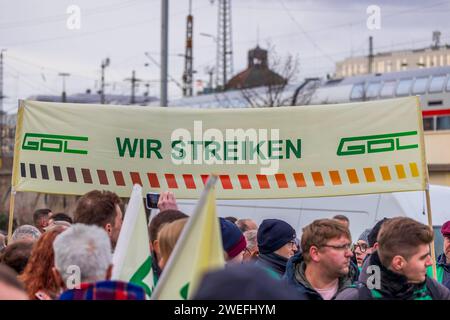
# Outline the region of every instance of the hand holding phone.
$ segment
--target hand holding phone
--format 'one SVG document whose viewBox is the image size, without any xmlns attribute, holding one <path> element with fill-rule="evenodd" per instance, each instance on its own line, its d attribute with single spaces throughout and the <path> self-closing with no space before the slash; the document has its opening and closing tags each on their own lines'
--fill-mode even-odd
<svg viewBox="0 0 450 320">
<path fill-rule="evenodd" d="M 157 207 L 162 211 L 171 209 L 174 210 L 178 210 L 178 208 L 175 197 L 174 193 L 169 191 L 166 191 L 161 193 Z"/>
</svg>

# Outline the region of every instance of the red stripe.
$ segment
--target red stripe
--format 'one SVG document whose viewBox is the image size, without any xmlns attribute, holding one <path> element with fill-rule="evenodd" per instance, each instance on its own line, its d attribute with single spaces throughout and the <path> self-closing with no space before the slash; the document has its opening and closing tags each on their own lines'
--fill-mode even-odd
<svg viewBox="0 0 450 320">
<path fill-rule="evenodd" d="M 151 187 L 154 188 L 160 188 L 159 180 L 158 179 L 157 174 L 153 173 L 147 173 L 148 179 Z"/>
<path fill-rule="evenodd" d="M 105 185 L 109 185 L 109 184 L 106 172 L 105 170 L 97 170 L 97 174 L 99 179 L 100 184 Z"/>
<path fill-rule="evenodd" d="M 138 172 L 130 172 L 130 174 L 133 185 L 136 184 L 138 184 L 142 186 L 143 185 L 139 174 Z"/>
<path fill-rule="evenodd" d="M 121 171 L 113 171 L 113 173 L 116 183 L 117 186 L 125 186 L 125 183 L 123 175 Z"/>
<path fill-rule="evenodd" d="M 196 189 L 196 186 L 192 175 L 190 174 L 183 174 L 183 178 L 185 182 L 186 188 L 189 189 Z"/>
<path fill-rule="evenodd" d="M 173 174 L 165 174 L 165 178 L 167 182 L 169 188 L 178 188 L 177 181 L 176 183 L 175 175 Z"/>
<path fill-rule="evenodd" d="M 260 188 L 262 189 L 266 189 L 270 188 L 270 186 L 266 175 L 258 175 L 258 174 L 256 175 Z"/>
<path fill-rule="evenodd" d="M 275 174 L 275 177 L 279 188 L 288 188 L 288 185 L 284 174 Z"/>
<path fill-rule="evenodd" d="M 206 183 L 209 177 L 209 175 L 201 175 L 201 179 L 202 179 L 204 185 L 206 185 Z"/>
<path fill-rule="evenodd" d="M 450 115 L 450 109 L 440 109 L 438 110 L 424 110 L 422 111 L 422 115 L 425 117 L 429 116 L 444 115 Z"/>
<path fill-rule="evenodd" d="M 251 185 L 249 180 L 248 175 L 238 175 L 238 178 L 242 189 L 251 189 Z"/>
<path fill-rule="evenodd" d="M 229 175 L 221 175 L 219 176 L 223 187 L 223 189 L 231 189 L 233 188 L 231 182 Z"/>
</svg>

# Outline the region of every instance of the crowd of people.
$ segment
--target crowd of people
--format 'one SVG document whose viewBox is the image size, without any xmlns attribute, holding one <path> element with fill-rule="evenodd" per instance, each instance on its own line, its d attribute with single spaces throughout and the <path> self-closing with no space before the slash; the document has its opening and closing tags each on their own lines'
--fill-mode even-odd
<svg viewBox="0 0 450 320">
<path fill-rule="evenodd" d="M 432 262 L 430 245 L 434 239 L 433 230 L 428 226 L 407 217 L 383 218 L 353 241 L 349 228 L 350 221 L 345 215 L 338 215 L 330 219 L 317 219 L 298 232 L 285 221 L 278 219 L 265 219 L 259 225 L 253 219 L 237 219 L 231 216 L 219 219 L 226 268 L 205 273 L 197 289 L 189 295 L 193 299 L 267 300 L 274 299 L 309 300 L 450 300 L 450 221 L 445 222 L 440 230 L 444 240 L 443 253 Z M 49 300 L 143 300 L 147 298 L 143 287 L 138 284 L 111 279 L 113 254 L 122 226 L 124 207 L 122 200 L 113 192 L 94 190 L 80 197 L 72 218 L 64 213 L 54 213 L 49 209 L 37 209 L 33 215 L 33 225 L 21 225 L 15 229 L 9 241 L 3 236 L 0 240 L 0 299 Z M 162 192 L 158 204 L 159 212 L 148 223 L 149 241 L 155 285 L 161 275 L 189 218 L 187 214 L 179 210 L 173 192 Z M 433 263 L 437 276 L 433 277 Z"/>
</svg>

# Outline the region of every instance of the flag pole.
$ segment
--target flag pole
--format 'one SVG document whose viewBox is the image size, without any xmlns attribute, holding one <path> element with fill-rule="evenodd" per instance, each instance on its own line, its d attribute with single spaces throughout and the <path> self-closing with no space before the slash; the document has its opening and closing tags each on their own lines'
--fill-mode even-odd
<svg viewBox="0 0 450 320">
<path fill-rule="evenodd" d="M 416 96 L 416 104 L 418 119 L 419 132 L 421 147 L 422 168 L 424 173 L 424 179 L 423 184 L 425 191 L 427 209 L 428 225 L 431 229 L 433 233 L 434 232 L 433 228 L 432 217 L 431 203 L 430 199 L 429 186 L 429 174 L 427 162 L 426 157 L 424 132 L 423 127 L 421 102 L 419 96 Z M 430 245 L 431 255 L 433 263 L 432 266 L 432 270 L 433 278 L 437 280 L 436 260 L 435 247 L 435 243 L 434 238 Z"/>
<path fill-rule="evenodd" d="M 429 190 L 429 185 L 427 182 L 427 186 L 425 191 L 426 197 L 427 210 L 428 222 L 429 227 L 433 230 L 432 216 L 431 205 Z M 436 259 L 435 248 L 435 243 L 434 238 L 430 245 L 432 261 L 433 261 L 432 267 L 433 279 L 437 279 Z"/>
<path fill-rule="evenodd" d="M 13 222 L 14 212 L 15 196 L 16 192 L 13 186 L 11 189 L 10 200 L 9 213 L 8 230 L 8 234 L 7 238 L 8 240 L 8 244 L 10 244 L 10 241 L 12 236 Z"/>
</svg>

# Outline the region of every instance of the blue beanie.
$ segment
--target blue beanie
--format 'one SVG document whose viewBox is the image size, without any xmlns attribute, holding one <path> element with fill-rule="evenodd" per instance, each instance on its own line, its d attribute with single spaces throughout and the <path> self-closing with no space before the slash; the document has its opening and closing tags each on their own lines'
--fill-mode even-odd
<svg viewBox="0 0 450 320">
<path fill-rule="evenodd" d="M 236 256 L 245 249 L 247 245 L 245 238 L 243 234 L 237 226 L 231 222 L 223 218 L 219 218 L 220 222 L 221 231 L 222 237 L 222 241 L 224 249 L 227 253 L 230 259 Z"/>
<path fill-rule="evenodd" d="M 295 240 L 296 236 L 296 233 L 292 226 L 284 221 L 276 219 L 265 219 L 261 224 L 258 229 L 257 235 L 257 239 L 259 251 L 261 254 L 271 253 L 277 250 L 289 242 Z"/>
</svg>

